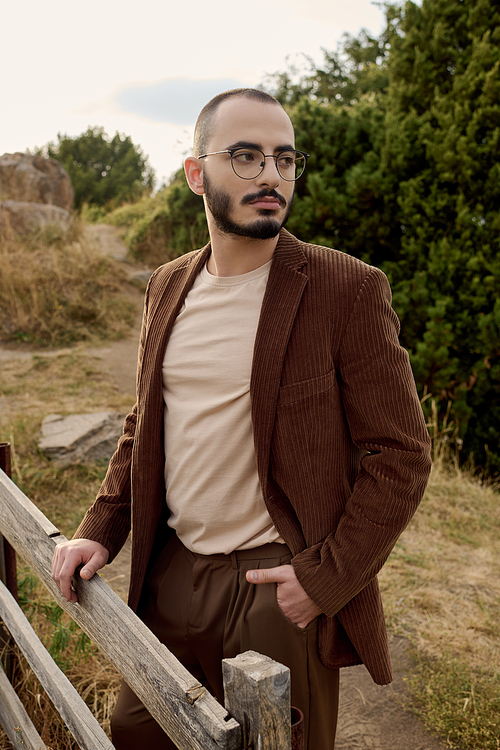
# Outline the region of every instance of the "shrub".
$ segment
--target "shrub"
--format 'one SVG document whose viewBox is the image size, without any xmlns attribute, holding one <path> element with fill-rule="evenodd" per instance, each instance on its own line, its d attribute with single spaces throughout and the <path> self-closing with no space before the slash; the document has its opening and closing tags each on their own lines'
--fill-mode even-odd
<svg viewBox="0 0 500 750">
<path fill-rule="evenodd" d="M 190 190 L 186 182 L 183 169 L 180 169 L 169 184 L 153 197 L 146 197 L 134 204 L 122 206 L 106 216 L 106 221 L 126 229 L 124 239 L 133 258 L 155 266 L 159 265 L 206 244 L 208 240 L 208 230 L 202 200 Z"/>
</svg>

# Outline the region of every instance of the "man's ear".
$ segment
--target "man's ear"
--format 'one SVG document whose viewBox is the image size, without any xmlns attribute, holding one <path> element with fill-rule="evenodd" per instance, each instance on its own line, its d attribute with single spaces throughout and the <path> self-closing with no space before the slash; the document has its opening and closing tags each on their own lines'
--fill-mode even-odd
<svg viewBox="0 0 500 750">
<path fill-rule="evenodd" d="M 191 156 L 185 159 L 184 166 L 187 181 L 191 189 L 196 195 L 204 195 L 203 178 L 203 168 L 200 160 Z"/>
</svg>

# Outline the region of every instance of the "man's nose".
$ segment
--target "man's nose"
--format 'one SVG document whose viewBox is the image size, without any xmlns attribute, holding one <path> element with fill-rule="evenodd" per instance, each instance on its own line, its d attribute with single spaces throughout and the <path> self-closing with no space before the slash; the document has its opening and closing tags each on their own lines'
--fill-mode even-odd
<svg viewBox="0 0 500 750">
<path fill-rule="evenodd" d="M 277 169 L 276 160 L 273 155 L 267 155 L 263 160 L 265 163 L 262 171 L 256 179 L 258 184 L 265 185 L 274 188 L 280 183 L 281 178 Z"/>
</svg>

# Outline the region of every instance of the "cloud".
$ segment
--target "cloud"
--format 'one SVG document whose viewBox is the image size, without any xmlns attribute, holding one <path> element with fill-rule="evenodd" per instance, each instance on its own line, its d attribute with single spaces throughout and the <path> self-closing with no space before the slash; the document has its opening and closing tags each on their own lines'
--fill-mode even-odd
<svg viewBox="0 0 500 750">
<path fill-rule="evenodd" d="M 238 80 L 227 78 L 208 79 L 204 80 L 187 78 L 168 78 L 156 82 L 131 84 L 125 86 L 113 96 L 114 102 L 125 113 L 142 117 L 152 121 L 184 126 L 193 125 L 202 107 L 217 94 L 229 89 L 240 87 L 244 85 Z"/>
</svg>

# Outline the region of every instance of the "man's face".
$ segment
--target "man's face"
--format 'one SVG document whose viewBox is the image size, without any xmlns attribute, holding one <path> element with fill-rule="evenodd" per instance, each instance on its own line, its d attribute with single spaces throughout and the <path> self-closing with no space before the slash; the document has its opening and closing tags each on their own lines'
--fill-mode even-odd
<svg viewBox="0 0 500 750">
<path fill-rule="evenodd" d="M 251 180 L 240 179 L 233 171 L 229 154 L 218 154 L 203 160 L 203 184 L 207 209 L 212 216 L 219 231 L 228 234 L 259 239 L 268 239 L 277 235 L 289 216 L 293 204 L 294 183 L 282 179 L 277 171 L 274 159 L 267 158 L 264 170 L 259 176 Z M 280 150 L 294 147 L 294 133 L 291 121 L 281 107 L 241 97 L 234 97 L 222 103 L 217 111 L 208 149 L 209 153 L 239 146 L 247 146 L 261 149 L 266 154 L 275 154 Z"/>
</svg>

